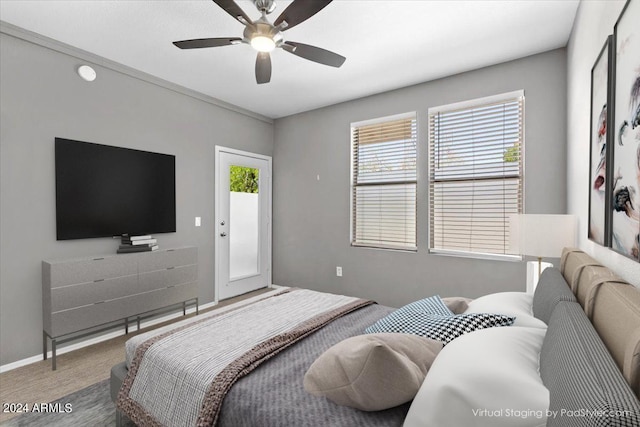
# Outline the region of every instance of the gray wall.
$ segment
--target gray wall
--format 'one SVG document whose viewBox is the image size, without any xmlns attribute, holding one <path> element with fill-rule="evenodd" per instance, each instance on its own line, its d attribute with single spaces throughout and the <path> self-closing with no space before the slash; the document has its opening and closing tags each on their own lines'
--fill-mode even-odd
<svg viewBox="0 0 640 427">
<path fill-rule="evenodd" d="M 493 292 L 525 289 L 525 263 L 458 258 L 428 254 L 427 111 L 430 107 L 522 89 L 526 96 L 525 165 L 525 209 L 527 213 L 566 213 L 566 50 L 560 49 L 530 57 L 280 119 L 275 122 L 273 245 L 274 283 L 371 298 L 386 305 L 399 306 L 411 300 L 434 294 L 444 296 L 461 295 L 471 297 Z M 349 234 L 350 176 L 350 123 L 417 110 L 419 143 L 418 177 L 418 253 L 413 253 L 350 247 Z M 335 266 L 343 266 L 343 278 L 336 277 Z"/>
<path fill-rule="evenodd" d="M 41 350 L 42 317 L 41 310 L 41 260 L 60 259 L 116 253 L 118 242 L 110 238 L 56 241 L 55 215 L 54 138 L 60 137 L 171 154 L 176 155 L 177 233 L 156 234 L 161 248 L 189 245 L 197 246 L 199 253 L 199 279 L 201 304 L 214 300 L 213 260 L 214 256 L 213 223 L 214 213 L 214 148 L 215 144 L 271 155 L 273 150 L 273 124 L 222 108 L 96 64 L 98 79 L 92 83 L 83 82 L 74 72 L 85 61 L 2 33 L 0 37 L 0 72 L 1 112 L 0 155 L 1 159 L 0 238 L 0 365 L 38 354 Z M 194 227 L 194 216 L 202 216 L 202 228 Z"/>
<path fill-rule="evenodd" d="M 567 49 L 568 87 L 568 120 L 571 125 L 568 129 L 567 137 L 568 151 L 568 181 L 568 212 L 578 216 L 579 228 L 579 247 L 631 283 L 640 288 L 640 264 L 613 251 L 588 240 L 588 218 L 589 188 L 590 105 L 591 69 L 608 35 L 613 33 L 613 27 L 625 4 L 625 0 L 612 1 L 605 2 L 594 2 L 584 1 L 580 4 Z"/>
</svg>

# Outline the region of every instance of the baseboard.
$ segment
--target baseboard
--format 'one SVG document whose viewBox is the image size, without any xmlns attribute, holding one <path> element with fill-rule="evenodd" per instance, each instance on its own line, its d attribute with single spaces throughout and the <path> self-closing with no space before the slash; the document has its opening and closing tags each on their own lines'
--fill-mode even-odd
<svg viewBox="0 0 640 427">
<path fill-rule="evenodd" d="M 65 346 L 58 346 L 57 353 L 58 356 L 62 354 L 82 348 L 124 335 L 125 335 L 124 329 L 119 330 Z M 42 352 L 37 355 L 33 356 L 7 364 L 0 366 L 0 373 L 6 372 L 17 368 L 41 361 L 42 359 Z M 178 318 L 183 316 L 181 310 L 158 318 L 141 322 L 141 328 L 152 326 L 170 320 Z M 200 311 L 217 305 L 216 301 L 198 306 Z M 195 313 L 195 307 L 191 307 L 186 310 L 187 314 Z M 50 359 L 53 356 L 50 350 L 47 357 Z"/>
</svg>

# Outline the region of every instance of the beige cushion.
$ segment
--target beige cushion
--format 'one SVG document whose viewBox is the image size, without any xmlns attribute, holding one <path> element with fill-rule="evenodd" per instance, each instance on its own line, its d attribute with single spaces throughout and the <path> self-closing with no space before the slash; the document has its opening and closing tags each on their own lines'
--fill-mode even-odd
<svg viewBox="0 0 640 427">
<path fill-rule="evenodd" d="M 564 277 L 573 287 L 573 291 L 614 360 L 634 392 L 640 399 L 640 290 L 622 280 L 611 270 L 598 264 L 595 260 L 585 253 L 577 249 L 565 248 L 562 255 L 562 269 Z"/>
<path fill-rule="evenodd" d="M 576 287 L 581 278 L 584 268 L 588 266 L 601 266 L 598 262 L 582 251 L 575 248 L 564 248 L 561 258 L 561 266 L 560 270 L 572 291 L 578 296 L 576 291 Z"/>
<path fill-rule="evenodd" d="M 433 361 L 442 348 L 441 342 L 409 334 L 382 333 L 356 336 L 342 341 L 326 351 L 311 365 L 304 378 L 304 389 L 315 396 L 323 396 L 337 404 L 351 407 L 366 411 L 374 411 L 386 409 L 405 403 L 413 399 L 420 387 Z"/>
<path fill-rule="evenodd" d="M 572 289 L 578 301 L 588 315 L 589 316 L 591 311 L 601 284 L 605 281 L 617 281 L 620 279 L 612 271 L 605 267 L 601 266 L 584 266 L 580 275 L 575 275 L 577 278 Z"/>
<path fill-rule="evenodd" d="M 607 347 L 613 358 L 636 395 L 640 397 L 640 293 L 637 288 L 631 285 L 612 282 L 607 282 L 602 284 L 594 298 L 591 320 L 596 330 Z"/>
<path fill-rule="evenodd" d="M 631 338 L 630 343 L 627 347 L 624 361 L 623 374 L 638 398 L 640 399 L 640 329 L 638 329 Z"/>
<path fill-rule="evenodd" d="M 462 297 L 447 297 L 441 299 L 449 309 L 455 314 L 462 314 L 468 308 L 468 304 L 474 299 Z"/>
</svg>

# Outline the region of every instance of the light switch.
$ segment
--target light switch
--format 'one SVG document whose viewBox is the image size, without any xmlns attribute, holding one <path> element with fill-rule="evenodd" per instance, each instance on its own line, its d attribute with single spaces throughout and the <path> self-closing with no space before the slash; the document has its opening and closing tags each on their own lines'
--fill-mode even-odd
<svg viewBox="0 0 640 427">
<path fill-rule="evenodd" d="M 201 217 L 195 217 L 195 225 L 196 227 L 200 227 L 201 225 Z"/>
</svg>

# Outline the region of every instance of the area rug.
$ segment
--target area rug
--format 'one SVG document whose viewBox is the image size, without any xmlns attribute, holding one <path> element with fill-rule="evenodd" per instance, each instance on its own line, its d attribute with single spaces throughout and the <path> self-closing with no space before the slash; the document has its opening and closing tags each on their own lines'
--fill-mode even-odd
<svg viewBox="0 0 640 427">
<path fill-rule="evenodd" d="M 66 396 L 51 403 L 43 408 L 52 412 L 33 412 L 25 413 L 2 423 L 2 427 L 41 427 L 110 426 L 115 426 L 115 407 L 110 398 L 109 380 L 105 380 Z M 125 426 L 133 426 L 133 423 L 124 423 Z M 29 409 L 32 410 L 32 403 L 29 403 Z"/>
</svg>

